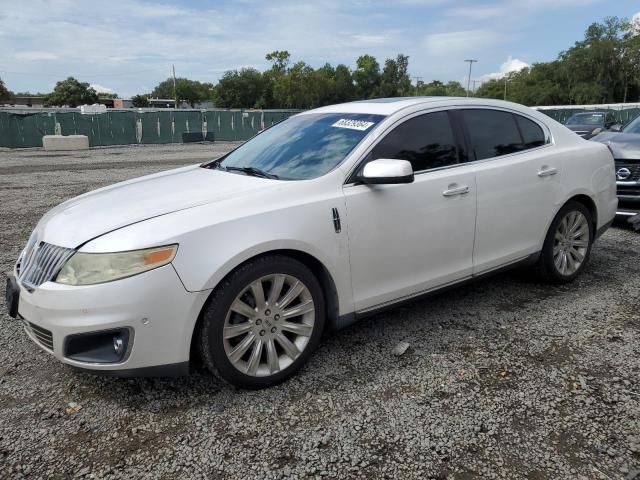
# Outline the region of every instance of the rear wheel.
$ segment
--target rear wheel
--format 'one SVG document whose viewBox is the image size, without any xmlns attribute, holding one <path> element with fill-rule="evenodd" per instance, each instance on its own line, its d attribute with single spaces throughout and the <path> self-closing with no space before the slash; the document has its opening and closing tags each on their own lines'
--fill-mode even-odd
<svg viewBox="0 0 640 480">
<path fill-rule="evenodd" d="M 594 227 L 591 213 L 583 204 L 575 201 L 570 201 L 559 211 L 552 223 L 546 236 L 542 252 L 537 266 L 540 273 L 543 278 L 554 283 L 567 283 L 572 281 L 582 272 L 589 258 L 594 237 Z"/>
<path fill-rule="evenodd" d="M 262 388 L 281 382 L 295 373 L 307 360 L 319 342 L 324 325 L 325 309 L 321 286 L 311 271 L 303 264 L 292 258 L 274 255 L 250 261 L 232 273 L 215 292 L 204 314 L 200 338 L 201 353 L 205 365 L 231 383 L 244 388 Z"/>
</svg>

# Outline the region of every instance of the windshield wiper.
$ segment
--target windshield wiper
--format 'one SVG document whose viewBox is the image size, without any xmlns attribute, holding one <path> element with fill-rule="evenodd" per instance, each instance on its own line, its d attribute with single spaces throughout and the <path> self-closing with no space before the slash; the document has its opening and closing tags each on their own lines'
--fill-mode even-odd
<svg viewBox="0 0 640 480">
<path fill-rule="evenodd" d="M 226 166 L 221 165 L 221 167 L 226 169 L 228 171 L 237 171 L 242 172 L 248 175 L 253 176 L 264 178 L 273 179 L 279 179 L 279 176 L 265 171 L 255 167 L 251 167 L 247 166 L 243 167 L 230 166 Z"/>
</svg>

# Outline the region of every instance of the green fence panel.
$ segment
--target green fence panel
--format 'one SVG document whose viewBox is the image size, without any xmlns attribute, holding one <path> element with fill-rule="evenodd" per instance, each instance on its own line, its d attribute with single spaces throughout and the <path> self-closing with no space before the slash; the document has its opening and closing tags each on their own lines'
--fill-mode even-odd
<svg viewBox="0 0 640 480">
<path fill-rule="evenodd" d="M 200 133 L 202 136 L 202 130 L 203 116 L 201 112 L 193 111 L 174 111 L 172 120 L 173 124 L 172 128 L 173 136 L 172 141 L 177 143 L 182 142 L 182 133 Z"/>
<path fill-rule="evenodd" d="M 250 112 L 245 112 L 243 117 L 244 123 L 244 134 L 245 132 L 244 140 L 248 139 L 252 137 L 258 133 L 263 129 L 262 124 L 262 112 L 252 111 Z"/>
<path fill-rule="evenodd" d="M 216 140 L 218 139 L 217 122 L 217 112 L 213 111 L 202 111 L 203 130 L 206 130 L 206 138 L 212 138 Z"/>
<path fill-rule="evenodd" d="M 137 113 L 137 121 L 141 122 L 142 134 L 140 143 L 147 144 L 153 144 L 172 143 L 172 137 L 171 124 L 172 116 L 170 111 L 163 112 L 157 111 L 155 112 L 151 112 Z"/>
<path fill-rule="evenodd" d="M 100 144 L 97 121 L 94 120 L 95 115 L 82 115 L 81 113 L 69 112 L 55 113 L 55 121 L 60 124 L 60 135 L 86 135 L 89 139 L 89 146 L 93 147 Z"/>
<path fill-rule="evenodd" d="M 137 143 L 136 134 L 136 119 L 135 112 L 115 111 L 97 115 L 98 126 L 100 145 L 104 146 L 133 144 Z"/>
<path fill-rule="evenodd" d="M 226 141 L 235 141 L 235 135 L 234 112 L 230 111 L 222 111 L 217 113 L 217 122 L 218 134 L 216 137 L 217 140 Z"/>
<path fill-rule="evenodd" d="M 52 114 L 28 113 L 0 112 L 0 146 L 4 147 L 15 148 L 42 147 L 42 136 L 55 133 L 55 124 Z"/>
<path fill-rule="evenodd" d="M 110 111 L 99 114 L 84 114 L 74 111 L 18 112 L 8 111 L 0 111 L 0 146 L 12 148 L 42 147 L 42 136 L 55 134 L 70 135 L 84 135 L 88 137 L 90 146 L 104 146 L 142 143 L 146 144 L 179 143 L 183 141 L 183 134 L 188 134 L 189 141 L 196 141 L 200 133 L 203 139 L 222 141 L 245 141 L 264 129 L 287 118 L 297 112 L 284 110 L 272 111 L 211 110 L 206 111 L 188 110 L 167 110 L 138 112 L 132 111 Z M 548 113 L 555 117 L 558 112 Z"/>
</svg>

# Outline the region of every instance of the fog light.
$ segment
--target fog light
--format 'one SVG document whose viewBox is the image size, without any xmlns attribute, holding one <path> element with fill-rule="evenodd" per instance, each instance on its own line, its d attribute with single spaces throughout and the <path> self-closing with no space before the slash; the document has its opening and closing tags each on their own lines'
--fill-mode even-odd
<svg viewBox="0 0 640 480">
<path fill-rule="evenodd" d="M 114 336 L 113 339 L 113 345 L 115 353 L 120 357 L 124 350 L 124 343 L 121 337 L 119 336 Z"/>
<path fill-rule="evenodd" d="M 71 335 L 65 338 L 64 343 L 64 353 L 65 357 L 77 361 L 91 363 L 118 363 L 125 360 L 133 340 L 134 330 L 126 327 L 124 328 L 82 333 Z"/>
</svg>

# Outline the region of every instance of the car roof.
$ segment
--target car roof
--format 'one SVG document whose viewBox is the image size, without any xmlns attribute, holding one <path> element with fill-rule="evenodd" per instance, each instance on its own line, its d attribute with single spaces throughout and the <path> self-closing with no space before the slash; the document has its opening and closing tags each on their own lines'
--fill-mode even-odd
<svg viewBox="0 0 640 480">
<path fill-rule="evenodd" d="M 453 97 L 433 96 L 431 97 L 397 97 L 363 100 L 327 106 L 304 112 L 301 114 L 322 113 L 352 113 L 375 114 L 388 116 L 409 107 L 423 105 L 426 107 L 467 106 L 490 106 L 508 108 L 522 111 L 529 108 L 521 105 L 506 101 L 482 98 L 466 97 Z"/>
</svg>

